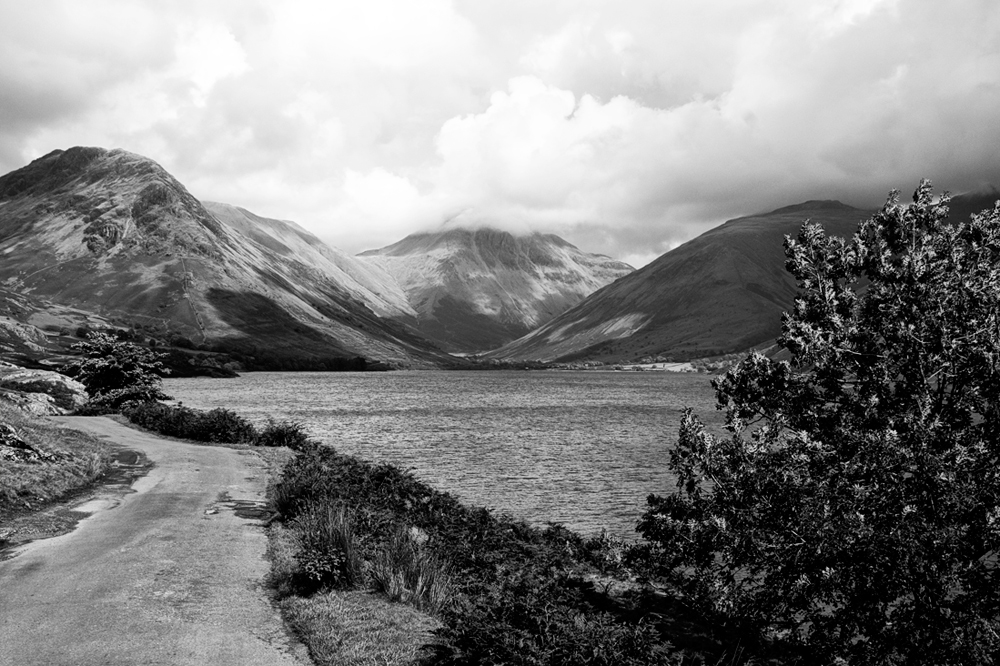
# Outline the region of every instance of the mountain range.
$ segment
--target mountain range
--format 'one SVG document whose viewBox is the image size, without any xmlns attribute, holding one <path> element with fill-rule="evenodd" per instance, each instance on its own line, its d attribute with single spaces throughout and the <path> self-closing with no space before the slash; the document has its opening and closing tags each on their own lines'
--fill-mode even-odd
<svg viewBox="0 0 1000 666">
<path fill-rule="evenodd" d="M 252 368 L 328 367 L 337 359 L 366 358 L 394 368 L 455 367 L 466 363 L 444 351 L 482 351 L 506 343 L 555 315 L 632 268 L 608 258 L 584 253 L 555 236 L 518 237 L 496 230 L 457 230 L 411 237 L 358 259 L 326 244 L 294 222 L 266 218 L 231 204 L 198 201 L 183 185 L 152 160 L 123 150 L 78 147 L 52 152 L 0 178 L 0 279 L 8 312 L 20 312 L 20 320 L 6 315 L 0 342 L 9 352 L 28 353 L 44 341 L 32 321 L 46 328 L 50 342 L 65 338 L 66 329 L 89 324 L 139 330 L 147 339 L 167 341 L 200 351 L 234 354 Z"/>
<path fill-rule="evenodd" d="M 781 313 L 791 309 L 796 292 L 795 280 L 784 269 L 783 239 L 786 235 L 794 237 L 806 220 L 821 224 L 829 236 L 851 237 L 860 223 L 876 211 L 860 209 L 833 200 L 813 200 L 760 214 L 732 219 L 673 249 L 642 268 L 593 293 L 587 299 L 524 336 L 490 353 L 488 357 L 510 361 L 572 362 L 577 361 L 618 362 L 625 360 L 684 361 L 746 351 L 751 348 L 772 345 L 781 331 Z M 956 196 L 950 201 L 950 219 L 958 220 L 992 206 L 1000 195 L 995 189 L 986 192 Z"/>
<path fill-rule="evenodd" d="M 390 246 L 361 253 L 358 257 L 383 269 L 396 279 L 416 313 L 414 324 L 419 332 L 449 352 L 481 352 L 499 347 L 525 334 L 576 304 L 596 290 L 634 271 L 631 266 L 602 255 L 586 253 L 555 235 L 536 233 L 520 236 L 492 228 L 462 229 L 413 234 Z"/>
<path fill-rule="evenodd" d="M 680 361 L 741 351 L 773 340 L 780 333 L 780 314 L 791 306 L 796 291 L 794 279 L 784 270 L 783 236 L 796 233 L 806 218 L 822 224 L 830 235 L 849 236 L 870 212 L 833 201 L 811 201 L 762 214 L 730 220 L 670 251 L 639 270 L 602 289 L 534 331 L 490 354 L 495 358 L 550 361 L 615 361 L 653 357 Z"/>
<path fill-rule="evenodd" d="M 121 150 L 79 147 L 54 151 L 0 178 L 0 355 L 31 360 L 59 353 L 90 328 L 114 328 L 149 344 L 165 344 L 190 354 L 187 363 L 216 367 L 230 359 L 249 369 L 470 367 L 470 363 L 677 361 L 724 355 L 771 344 L 779 333 L 781 313 L 791 307 L 797 286 L 784 269 L 783 236 L 795 234 L 806 219 L 821 223 L 829 234 L 848 237 L 873 212 L 828 200 L 816 200 L 730 220 L 674 249 L 639 270 L 605 256 L 586 253 L 553 234 L 517 235 L 491 228 L 447 228 L 438 232 L 413 234 L 392 245 L 354 257 L 328 245 L 294 222 L 267 218 L 230 204 L 199 201 L 155 161 Z M 996 190 L 952 199 L 953 220 L 991 206 L 1000 194 Z"/>
<path fill-rule="evenodd" d="M 225 204 L 202 204 L 154 161 L 125 151 L 94 148 L 56 150 L 0 178 L 0 283 L 9 290 L 91 312 L 123 325 L 136 326 L 163 339 L 186 340 L 192 345 L 239 353 L 262 367 L 283 367 L 292 361 L 363 357 L 398 367 L 433 367 L 452 362 L 448 356 L 391 317 L 412 313 L 402 292 L 391 278 L 348 255 L 334 250 L 294 224 L 259 217 Z"/>
</svg>

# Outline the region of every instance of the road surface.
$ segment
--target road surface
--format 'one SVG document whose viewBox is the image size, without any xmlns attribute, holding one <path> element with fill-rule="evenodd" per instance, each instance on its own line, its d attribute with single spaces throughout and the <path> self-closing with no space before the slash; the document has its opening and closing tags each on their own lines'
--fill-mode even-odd
<svg viewBox="0 0 1000 666">
<path fill-rule="evenodd" d="M 14 558 L 0 563 L 0 666 L 58 665 L 174 664 L 216 666 L 302 666 L 310 663 L 303 647 L 288 636 L 263 584 L 269 567 L 265 557 L 266 537 L 257 508 L 261 505 L 266 483 L 264 464 L 250 452 L 172 442 L 130 429 L 103 417 L 63 417 L 57 420 L 66 426 L 87 431 L 144 454 L 155 464 L 152 470 L 133 484 L 131 493 L 101 493 L 77 508 L 91 514 L 68 534 L 27 544 Z"/>
</svg>

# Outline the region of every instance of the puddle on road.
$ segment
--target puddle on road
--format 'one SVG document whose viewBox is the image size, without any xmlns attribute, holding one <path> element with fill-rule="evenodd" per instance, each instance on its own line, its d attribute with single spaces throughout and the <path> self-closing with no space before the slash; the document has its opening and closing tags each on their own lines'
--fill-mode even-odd
<svg viewBox="0 0 1000 666">
<path fill-rule="evenodd" d="M 98 511 L 117 506 L 124 495 L 134 492 L 132 486 L 136 479 L 145 475 L 154 466 L 142 452 L 131 450 L 120 450 L 113 455 L 108 471 L 95 484 L 75 492 L 40 511 L 27 511 L 19 515 L 15 515 L 5 522 L 0 539 L 0 562 L 14 557 L 19 549 L 33 541 L 58 536 L 72 531 L 80 521 Z"/>
<path fill-rule="evenodd" d="M 222 491 L 219 495 L 217 500 L 213 507 L 206 511 L 206 515 L 211 515 L 217 512 L 217 507 L 222 506 L 233 511 L 234 515 L 240 518 L 252 520 L 268 520 L 274 513 L 267 508 L 266 500 L 240 500 L 231 498 L 227 491 Z"/>
</svg>

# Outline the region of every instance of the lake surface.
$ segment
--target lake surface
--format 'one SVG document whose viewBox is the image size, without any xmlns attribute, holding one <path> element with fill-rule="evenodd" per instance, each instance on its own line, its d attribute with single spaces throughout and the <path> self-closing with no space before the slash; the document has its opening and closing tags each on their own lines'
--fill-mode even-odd
<svg viewBox="0 0 1000 666">
<path fill-rule="evenodd" d="M 717 411 L 708 375 L 661 372 L 533 372 L 515 371 L 461 372 L 416 371 L 377 373 L 248 373 L 237 379 L 166 379 L 165 391 L 191 408 L 226 407 L 259 423 L 270 417 L 301 422 L 311 435 L 339 451 L 413 470 L 419 478 L 472 504 L 486 506 L 539 525 L 556 521 L 587 536 L 603 530 L 631 539 L 649 493 L 666 493 L 674 487 L 665 465 L 676 438 L 682 409 L 690 405 L 708 425 L 722 425 L 723 414 Z"/>
</svg>

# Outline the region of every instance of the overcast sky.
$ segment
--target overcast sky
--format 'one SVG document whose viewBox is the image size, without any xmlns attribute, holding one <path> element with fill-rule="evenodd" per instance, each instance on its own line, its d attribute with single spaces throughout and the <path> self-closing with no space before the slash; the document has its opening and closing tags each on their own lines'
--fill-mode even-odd
<svg viewBox="0 0 1000 666">
<path fill-rule="evenodd" d="M 878 206 L 894 186 L 910 193 L 922 176 L 955 193 L 1000 184 L 1000 8 L 998 0 L 566 0 L 236 0 L 226 1 L 0 0 L 0 174 L 55 149 L 83 145 L 123 148 L 155 159 L 200 198 L 240 205 L 265 216 L 292 219 L 350 253 L 387 245 L 412 232 L 453 224 L 484 224 L 557 233 L 582 247 L 639 265 L 728 218 L 816 198 L 834 198 L 859 206 Z"/>
</svg>

